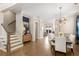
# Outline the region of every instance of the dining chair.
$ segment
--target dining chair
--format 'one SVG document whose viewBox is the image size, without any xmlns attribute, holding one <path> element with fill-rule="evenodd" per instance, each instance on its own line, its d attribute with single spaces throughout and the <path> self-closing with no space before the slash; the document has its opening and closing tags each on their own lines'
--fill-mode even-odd
<svg viewBox="0 0 79 59">
<path fill-rule="evenodd" d="M 75 42 L 75 35 L 70 34 L 69 38 L 70 42 L 67 42 L 67 47 L 69 50 L 70 48 L 74 56 L 74 51 L 73 50 Z"/>
<path fill-rule="evenodd" d="M 56 56 L 56 52 L 60 52 L 65 54 L 66 56 L 66 38 L 64 37 L 56 37 L 55 40 L 55 54 Z"/>
<path fill-rule="evenodd" d="M 55 35 L 51 33 L 50 35 L 49 33 L 49 42 L 52 50 L 53 46 L 54 48 L 55 42 Z"/>
</svg>

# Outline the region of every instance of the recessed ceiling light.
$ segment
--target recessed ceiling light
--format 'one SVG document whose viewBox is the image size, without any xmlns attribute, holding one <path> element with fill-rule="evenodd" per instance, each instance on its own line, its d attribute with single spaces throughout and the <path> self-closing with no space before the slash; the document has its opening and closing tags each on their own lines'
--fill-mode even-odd
<svg viewBox="0 0 79 59">
<path fill-rule="evenodd" d="M 78 5 L 78 3 L 74 3 L 74 5 Z"/>
</svg>

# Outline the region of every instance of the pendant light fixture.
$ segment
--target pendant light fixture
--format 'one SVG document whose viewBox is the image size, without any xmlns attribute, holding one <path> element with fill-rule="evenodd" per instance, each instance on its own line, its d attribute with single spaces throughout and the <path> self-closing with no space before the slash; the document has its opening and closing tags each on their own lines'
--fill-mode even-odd
<svg viewBox="0 0 79 59">
<path fill-rule="evenodd" d="M 62 7 L 59 7 L 60 13 L 59 23 L 60 23 L 62 22 L 61 17 L 62 19 L 61 12 Z"/>
<path fill-rule="evenodd" d="M 62 17 L 62 11 L 61 13 L 62 7 L 59 7 L 60 12 L 59 17 L 59 21 L 58 19 L 59 23 L 59 32 L 61 32 L 61 27 L 64 23 L 65 25 L 66 19 L 65 17 Z"/>
<path fill-rule="evenodd" d="M 66 19 L 65 17 L 62 17 L 62 11 L 61 13 L 62 7 L 59 7 L 60 12 L 59 23 L 62 24 L 60 23 L 65 23 Z"/>
</svg>

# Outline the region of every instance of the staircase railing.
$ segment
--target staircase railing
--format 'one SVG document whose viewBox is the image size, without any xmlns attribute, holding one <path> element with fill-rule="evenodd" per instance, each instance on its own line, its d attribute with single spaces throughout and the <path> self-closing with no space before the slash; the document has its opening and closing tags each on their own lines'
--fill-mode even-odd
<svg viewBox="0 0 79 59">
<path fill-rule="evenodd" d="M 7 25 L 10 25 L 16 22 L 16 20 L 13 21 Z"/>
<path fill-rule="evenodd" d="M 0 25 L 2 26 L 4 31 L 5 31 L 7 39 L 6 37 L 6 41 L 7 41 L 6 49 L 9 54 L 10 50 L 10 37 L 11 33 L 7 31 L 3 24 Z"/>
<path fill-rule="evenodd" d="M 2 23 L 1 25 L 6 32 L 7 32 L 6 29 Z"/>
<path fill-rule="evenodd" d="M 5 30 L 7 29 L 2 25 L 4 24 L 1 24 L 3 28 L 7 34 L 6 33 L 7 39 L 6 37 L 7 41 L 6 49 L 8 53 L 8 54 L 12 51 L 23 46 L 22 39 L 21 41 L 21 36 L 17 34 L 13 34 Z"/>
<path fill-rule="evenodd" d="M 3 39 L 0 40 L 3 40 L 1 41 L 3 43 L 3 46 L 6 48 L 3 48 L 2 50 L 5 50 L 7 52 L 7 41 L 9 41 L 7 40 L 7 32 L 2 24 L 0 26 L 1 26 L 2 32 L 1 36 Z M 3 42 L 2 41 L 3 41 Z"/>
</svg>

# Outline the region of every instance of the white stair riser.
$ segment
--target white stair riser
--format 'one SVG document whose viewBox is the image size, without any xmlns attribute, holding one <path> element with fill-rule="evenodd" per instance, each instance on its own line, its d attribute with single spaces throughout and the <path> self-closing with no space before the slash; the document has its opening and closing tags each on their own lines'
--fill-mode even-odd
<svg viewBox="0 0 79 59">
<path fill-rule="evenodd" d="M 10 35 L 10 37 L 20 37 L 20 35 Z"/>
<path fill-rule="evenodd" d="M 21 43 L 21 40 L 13 40 L 15 41 L 10 41 L 10 43 L 12 43 L 20 41 Z"/>
<path fill-rule="evenodd" d="M 12 37 L 14 38 L 10 38 L 10 40 L 20 39 L 20 37 Z"/>
</svg>

